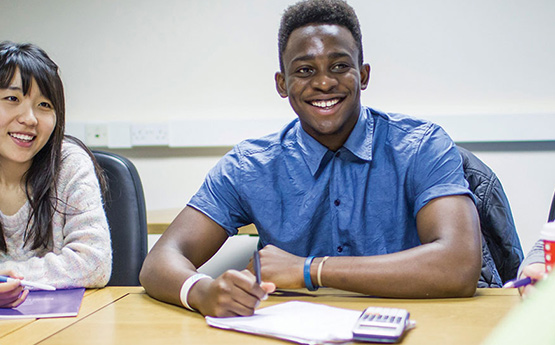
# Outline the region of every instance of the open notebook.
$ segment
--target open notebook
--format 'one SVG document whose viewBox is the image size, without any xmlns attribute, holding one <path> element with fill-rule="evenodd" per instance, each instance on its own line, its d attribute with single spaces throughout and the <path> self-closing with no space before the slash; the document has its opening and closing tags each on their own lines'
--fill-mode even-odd
<svg viewBox="0 0 555 345">
<path fill-rule="evenodd" d="M 217 318 L 207 316 L 205 319 L 210 326 L 226 329 L 278 338 L 304 344 L 346 343 L 353 339 L 352 329 L 361 313 L 361 311 L 345 309 L 315 303 L 296 301 L 291 301 L 256 310 L 255 315 L 244 317 Z"/>
<path fill-rule="evenodd" d="M 31 291 L 24 302 L 16 308 L 0 308 L 0 319 L 40 318 L 67 317 L 77 316 L 81 305 L 85 289 L 83 288 L 65 289 L 53 291 L 45 291 L 41 290 Z"/>
</svg>

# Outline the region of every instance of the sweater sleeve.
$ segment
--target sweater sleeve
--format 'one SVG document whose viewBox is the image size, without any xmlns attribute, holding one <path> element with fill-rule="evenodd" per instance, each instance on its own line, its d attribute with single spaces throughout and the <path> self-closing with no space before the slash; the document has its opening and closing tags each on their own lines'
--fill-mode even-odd
<svg viewBox="0 0 555 345">
<path fill-rule="evenodd" d="M 534 263 L 545 263 L 543 243 L 543 240 L 540 239 L 535 243 L 533 247 L 525 258 L 522 262 L 519 268 L 518 272 L 517 277 L 520 277 L 521 274 L 523 269 L 527 266 Z"/>
<path fill-rule="evenodd" d="M 105 286 L 110 277 L 112 264 L 111 244 L 109 228 L 103 207 L 99 184 L 94 169 L 93 163 L 87 153 L 75 145 L 64 143 L 65 150 L 58 185 L 58 200 L 53 221 L 54 243 L 52 250 L 41 256 L 35 256 L 23 261 L 10 261 L 2 263 L 3 267 L 10 268 L 21 274 L 27 279 L 52 285 L 58 288 L 85 287 L 89 288 Z"/>
</svg>

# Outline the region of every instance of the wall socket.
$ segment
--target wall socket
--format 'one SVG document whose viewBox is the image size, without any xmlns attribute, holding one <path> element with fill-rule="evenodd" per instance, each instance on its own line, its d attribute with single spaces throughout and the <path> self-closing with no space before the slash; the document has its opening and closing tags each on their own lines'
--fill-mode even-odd
<svg viewBox="0 0 555 345">
<path fill-rule="evenodd" d="M 108 125 L 105 123 L 91 123 L 86 125 L 85 130 L 85 142 L 87 146 L 96 147 L 108 147 Z"/>
<path fill-rule="evenodd" d="M 133 124 L 131 127 L 131 142 L 132 146 L 169 146 L 169 128 L 168 123 L 146 123 L 144 124 Z"/>
</svg>

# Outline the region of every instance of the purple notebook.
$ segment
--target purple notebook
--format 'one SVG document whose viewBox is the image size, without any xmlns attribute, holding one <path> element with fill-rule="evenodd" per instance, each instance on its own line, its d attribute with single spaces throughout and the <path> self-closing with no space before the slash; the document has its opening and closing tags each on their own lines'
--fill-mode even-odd
<svg viewBox="0 0 555 345">
<path fill-rule="evenodd" d="M 34 291 L 30 291 L 26 299 L 22 304 L 15 308 L 0 308 L 0 319 L 36 318 L 74 317 L 78 315 L 85 289 L 83 288 L 75 289 L 64 289 L 53 291 L 44 291 L 40 290 Z"/>
</svg>

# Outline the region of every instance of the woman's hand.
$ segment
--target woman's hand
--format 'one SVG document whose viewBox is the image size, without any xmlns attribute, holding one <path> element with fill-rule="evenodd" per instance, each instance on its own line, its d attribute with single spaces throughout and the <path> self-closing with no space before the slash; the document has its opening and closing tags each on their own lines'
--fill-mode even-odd
<svg viewBox="0 0 555 345">
<path fill-rule="evenodd" d="M 24 278 L 11 270 L 0 270 L 0 275 L 8 276 L 15 279 L 20 279 L 13 281 L 0 283 L 0 308 L 13 308 L 19 306 L 26 298 L 29 292 L 29 290 L 23 288 L 20 284 L 19 280 Z"/>
<path fill-rule="evenodd" d="M 535 282 L 542 280 L 546 277 L 545 264 L 539 263 L 535 263 L 529 265 L 524 268 L 521 274 L 520 278 L 524 278 L 529 277 Z M 536 287 L 532 283 L 523 287 L 519 288 L 519 291 L 524 298 L 535 292 Z"/>
</svg>

